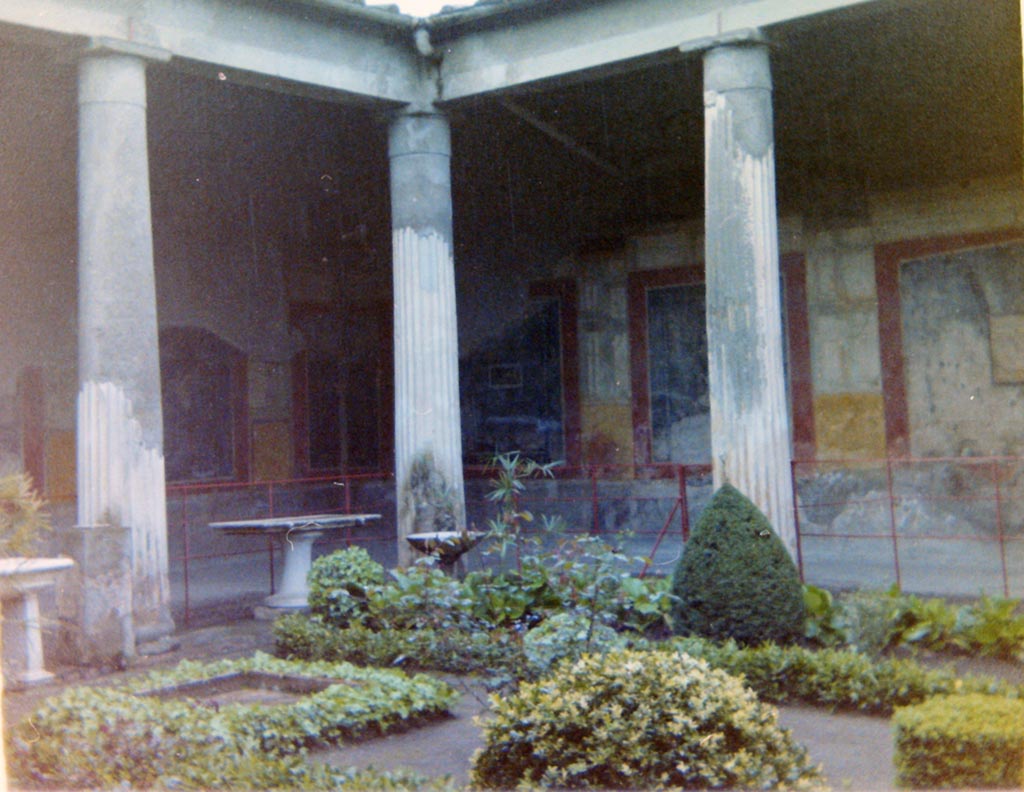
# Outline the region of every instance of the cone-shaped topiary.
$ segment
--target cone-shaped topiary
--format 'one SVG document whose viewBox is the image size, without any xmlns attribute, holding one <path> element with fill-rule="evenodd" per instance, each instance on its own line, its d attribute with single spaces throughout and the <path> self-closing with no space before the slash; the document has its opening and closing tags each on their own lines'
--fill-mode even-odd
<svg viewBox="0 0 1024 792">
<path fill-rule="evenodd" d="M 732 638 L 742 644 L 755 644 L 767 641 L 783 644 L 793 642 L 802 636 L 805 617 L 802 587 L 797 570 L 790 556 L 763 513 L 746 497 L 727 483 L 717 491 L 698 521 L 674 573 L 672 592 L 677 598 L 673 614 L 674 630 L 680 634 L 695 634 L 718 640 Z"/>
</svg>

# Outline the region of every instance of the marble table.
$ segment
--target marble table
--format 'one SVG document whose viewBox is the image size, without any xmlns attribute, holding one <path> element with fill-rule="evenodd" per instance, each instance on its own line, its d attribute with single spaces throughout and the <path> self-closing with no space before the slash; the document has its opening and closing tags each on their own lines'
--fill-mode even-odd
<svg viewBox="0 0 1024 792">
<path fill-rule="evenodd" d="M 74 560 L 64 557 L 38 558 L 22 557 L 0 558 L 0 599 L 21 601 L 24 654 L 24 667 L 15 672 L 12 682 L 17 686 L 27 686 L 43 683 L 55 676 L 44 668 L 42 636 L 38 595 L 40 589 L 54 585 L 60 574 L 74 566 Z"/>
<path fill-rule="evenodd" d="M 278 591 L 265 599 L 262 608 L 256 611 L 257 618 L 274 618 L 283 613 L 308 608 L 308 585 L 307 578 L 312 562 L 312 548 L 315 541 L 327 532 L 379 520 L 380 514 L 312 514 L 294 516 L 227 521 L 210 523 L 208 527 L 233 535 L 263 535 L 278 539 L 283 551 L 284 565 L 281 583 Z"/>
</svg>

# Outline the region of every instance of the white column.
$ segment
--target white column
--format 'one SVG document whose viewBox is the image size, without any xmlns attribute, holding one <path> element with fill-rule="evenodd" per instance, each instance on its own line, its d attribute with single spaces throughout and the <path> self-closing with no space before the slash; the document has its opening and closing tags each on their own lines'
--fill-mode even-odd
<svg viewBox="0 0 1024 792">
<path fill-rule="evenodd" d="M 135 635 L 141 643 L 167 637 L 174 629 L 170 608 L 159 356 L 146 127 L 146 57 L 160 56 L 132 45 L 97 42 L 83 55 L 79 72 L 79 383 L 77 432 L 78 522 L 84 528 L 107 524 L 125 527 L 130 533 L 133 602 L 110 604 L 133 614 Z"/>
<path fill-rule="evenodd" d="M 447 490 L 456 528 L 465 527 L 465 516 L 458 375 L 458 363 L 450 167 L 451 152 L 448 120 L 438 112 L 405 112 L 393 120 L 389 141 L 393 242 L 395 369 L 395 469 L 399 508 L 398 547 L 400 563 L 408 564 L 414 556 L 404 537 L 413 531 L 414 519 L 410 475 L 415 463 L 425 460 L 432 464 L 439 484 Z"/>
<path fill-rule="evenodd" d="M 705 146 L 706 278 L 712 451 L 715 487 L 729 482 L 748 497 L 766 514 L 779 536 L 794 555 L 795 545 L 789 422 L 783 360 L 771 79 L 767 46 L 757 39 L 715 46 L 704 55 Z"/>
</svg>

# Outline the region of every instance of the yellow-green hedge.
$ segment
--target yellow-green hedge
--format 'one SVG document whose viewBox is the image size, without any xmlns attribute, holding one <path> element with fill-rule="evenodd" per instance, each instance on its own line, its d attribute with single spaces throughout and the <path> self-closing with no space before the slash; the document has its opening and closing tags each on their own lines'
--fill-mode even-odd
<svg viewBox="0 0 1024 792">
<path fill-rule="evenodd" d="M 916 788 L 976 788 L 983 787 L 1018 788 L 1024 785 L 1024 701 L 1002 697 L 972 694 L 968 695 L 936 697 L 915 705 L 897 709 L 893 716 L 897 781 L 900 785 Z"/>
</svg>

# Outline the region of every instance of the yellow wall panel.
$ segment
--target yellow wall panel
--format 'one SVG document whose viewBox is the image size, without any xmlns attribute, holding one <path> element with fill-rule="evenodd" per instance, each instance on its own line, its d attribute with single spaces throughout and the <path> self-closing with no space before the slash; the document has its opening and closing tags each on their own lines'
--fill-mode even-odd
<svg viewBox="0 0 1024 792">
<path fill-rule="evenodd" d="M 835 459 L 849 457 L 877 458 L 886 456 L 883 400 L 880 393 L 840 393 L 817 395 L 814 401 L 815 423 L 818 457 Z"/>
<path fill-rule="evenodd" d="M 293 468 L 292 443 L 292 428 L 290 422 L 261 422 L 253 425 L 252 450 L 252 472 L 254 481 L 262 481 L 286 479 L 291 477 Z"/>
</svg>

